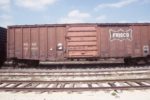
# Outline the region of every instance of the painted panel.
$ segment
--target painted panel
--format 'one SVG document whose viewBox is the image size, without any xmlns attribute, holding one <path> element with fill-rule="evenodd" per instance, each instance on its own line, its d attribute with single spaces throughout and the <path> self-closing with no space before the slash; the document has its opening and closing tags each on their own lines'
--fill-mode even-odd
<svg viewBox="0 0 150 100">
<path fill-rule="evenodd" d="M 47 27 L 40 27 L 39 30 L 40 38 L 39 36 L 40 40 L 40 48 L 39 46 L 40 50 L 40 60 L 46 60 L 48 58 L 47 55 L 47 34 L 48 36 L 47 31 L 48 33 Z"/>
<path fill-rule="evenodd" d="M 8 45 L 7 50 L 8 48 L 7 53 L 8 51 L 7 55 L 8 59 L 10 56 L 10 58 L 15 56 L 15 42 L 14 38 L 15 40 L 14 29 L 12 28 L 8 30 L 7 37 L 7 43 Z"/>
<path fill-rule="evenodd" d="M 65 55 L 65 51 L 66 50 L 65 46 L 66 48 L 65 43 L 65 39 L 66 31 L 66 27 L 56 27 L 56 38 L 57 42 L 56 46 L 57 54 L 57 60 L 63 60 Z"/>
<path fill-rule="evenodd" d="M 36 28 L 31 28 L 31 58 L 35 60 L 39 59 L 39 28 L 34 27 Z"/>
<path fill-rule="evenodd" d="M 14 32 L 15 30 L 15 57 L 18 57 L 16 58 L 22 59 L 22 53 L 23 55 L 22 50 L 22 28 L 15 28 Z"/>
<path fill-rule="evenodd" d="M 26 59 L 30 59 L 31 50 L 31 46 L 30 35 L 30 28 L 23 28 L 23 58 Z"/>
<path fill-rule="evenodd" d="M 96 26 L 86 26 L 86 25 L 81 27 L 77 26 L 71 27 L 68 26 L 68 31 L 66 36 L 67 48 L 67 56 L 70 57 L 87 57 L 91 55 L 93 57 L 98 57 L 98 45 L 97 47 L 98 43 L 97 45 L 98 40 L 97 39 L 97 35 Z"/>
<path fill-rule="evenodd" d="M 56 60 L 56 28 L 54 27 L 48 27 L 48 60 Z"/>
</svg>

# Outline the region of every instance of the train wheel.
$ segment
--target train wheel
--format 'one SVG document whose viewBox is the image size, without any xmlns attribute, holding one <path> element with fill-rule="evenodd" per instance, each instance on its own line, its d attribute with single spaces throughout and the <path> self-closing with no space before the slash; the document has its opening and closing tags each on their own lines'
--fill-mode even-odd
<svg viewBox="0 0 150 100">
<path fill-rule="evenodd" d="M 27 61 L 27 65 L 30 67 L 35 67 L 39 66 L 39 61 L 37 60 L 30 60 L 32 61 Z"/>
<path fill-rule="evenodd" d="M 125 58 L 124 61 L 125 65 L 136 65 L 137 63 L 137 59 L 133 58 Z"/>
<path fill-rule="evenodd" d="M 130 65 L 131 63 L 131 58 L 124 58 L 124 61 L 125 65 Z"/>
<path fill-rule="evenodd" d="M 138 60 L 138 64 L 142 65 L 140 64 L 144 65 L 142 64 L 148 64 L 148 59 L 146 58 L 142 58 Z"/>
<path fill-rule="evenodd" d="M 13 59 L 12 64 L 12 65 L 15 69 L 18 65 L 18 60 L 17 59 Z"/>
</svg>

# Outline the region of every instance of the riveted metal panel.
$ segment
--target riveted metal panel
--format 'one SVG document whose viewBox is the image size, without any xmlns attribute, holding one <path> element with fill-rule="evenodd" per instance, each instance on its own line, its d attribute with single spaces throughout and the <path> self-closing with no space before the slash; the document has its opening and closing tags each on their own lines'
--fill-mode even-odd
<svg viewBox="0 0 150 100">
<path fill-rule="evenodd" d="M 7 56 L 8 58 L 12 58 L 16 57 L 20 59 L 46 60 L 52 61 L 53 60 L 57 61 L 59 60 L 63 60 L 67 57 L 68 58 L 73 58 L 77 57 L 80 58 L 96 57 L 100 58 L 121 57 L 141 57 L 145 56 L 150 55 L 149 51 L 150 47 L 150 24 L 148 23 L 139 23 L 141 24 L 135 23 L 116 23 L 92 24 L 88 24 L 84 23 L 86 24 L 61 24 L 39 25 L 22 25 L 12 26 L 8 27 L 7 48 Z M 117 35 L 120 34 L 122 35 Z"/>
<path fill-rule="evenodd" d="M 130 48 L 130 45 L 125 45 L 129 43 L 128 42 L 132 44 L 132 38 L 131 40 L 127 39 L 123 39 L 121 35 L 120 37 L 119 35 L 120 39 L 118 37 L 118 39 L 116 38 L 112 39 L 112 34 L 113 33 L 116 33 L 114 34 L 113 35 L 113 36 L 118 33 L 123 34 L 129 30 L 130 30 L 130 27 L 128 26 L 122 26 L 124 27 L 118 26 L 102 26 L 104 27 L 100 27 L 101 33 L 100 32 L 101 36 L 100 38 L 101 40 L 100 42 L 101 46 L 100 53 L 101 57 L 123 57 L 128 54 L 127 53 L 128 51 L 131 55 L 132 53 L 132 48 Z M 110 32 L 112 31 L 112 33 Z"/>
<path fill-rule="evenodd" d="M 40 60 L 46 60 L 48 58 L 47 53 L 47 49 L 48 51 L 47 47 L 48 41 L 47 43 L 48 39 L 48 28 L 43 26 L 44 27 L 39 27 L 39 46 L 40 52 L 39 57 L 40 55 Z"/>
<path fill-rule="evenodd" d="M 97 29 L 96 25 L 83 25 L 73 26 L 71 25 L 67 27 L 67 31 L 68 31 L 66 34 L 66 43 L 67 53 L 67 57 L 83 57 L 81 58 L 86 57 L 98 57 L 98 42 L 97 37 L 98 37 L 97 33 Z"/>
<path fill-rule="evenodd" d="M 148 30 L 148 26 L 144 26 L 144 25 L 140 27 L 140 33 L 142 38 L 141 39 L 141 54 L 142 56 L 146 56 L 150 54 L 149 49 L 149 42 L 150 38 L 149 40 L 148 35 L 149 34 L 150 34 L 149 32 L 148 34 L 149 31 Z M 145 49 L 143 48 L 148 47 L 148 51 L 143 50 Z"/>
<path fill-rule="evenodd" d="M 135 25 L 129 25 L 121 26 L 117 25 L 113 26 L 114 25 L 106 26 L 99 26 L 101 35 L 100 33 L 101 38 L 100 43 L 101 47 L 100 52 L 101 57 L 140 57 L 145 56 L 144 49 L 144 47 L 148 47 L 149 49 L 149 42 L 150 40 L 148 36 L 149 32 L 149 26 L 145 25 L 139 25 L 133 24 Z M 112 32 L 113 30 L 115 34 L 123 34 L 122 36 L 120 35 L 120 39 L 111 39 L 111 38 L 110 34 L 111 36 L 110 29 Z M 130 36 L 128 38 L 124 38 L 122 37 L 126 34 L 124 33 L 129 33 Z M 148 51 L 148 53 L 147 56 L 149 53 Z"/>
<path fill-rule="evenodd" d="M 15 34 L 14 33 L 15 37 L 15 42 L 14 40 L 15 44 L 15 57 L 20 58 L 18 59 L 22 59 L 22 53 L 23 55 L 22 50 L 23 44 L 22 46 L 23 41 L 22 34 L 22 28 L 15 28 L 14 32 Z"/>
<path fill-rule="evenodd" d="M 56 49 L 56 27 L 48 27 L 48 60 L 55 60 L 56 58 L 56 52 L 57 54 Z"/>
<path fill-rule="evenodd" d="M 30 28 L 25 28 L 21 29 L 23 30 L 23 58 L 26 59 L 30 59 L 31 55 L 31 35 L 30 30 L 31 32 Z"/>
<path fill-rule="evenodd" d="M 12 28 L 8 30 L 7 37 L 7 58 L 11 58 L 15 57 L 15 33 L 14 28 Z"/>
<path fill-rule="evenodd" d="M 109 57 L 109 35 L 107 27 L 99 27 L 100 29 L 100 42 L 99 40 L 100 48 L 100 53 L 101 57 Z"/>
<path fill-rule="evenodd" d="M 40 43 L 39 38 L 39 28 L 35 27 L 36 28 L 31 28 L 31 58 L 35 60 L 39 60 L 39 41 Z"/>
<path fill-rule="evenodd" d="M 55 60 L 63 60 L 66 54 L 65 55 L 66 51 L 65 53 L 66 47 L 65 42 L 66 44 L 65 39 L 66 31 L 66 27 L 62 26 L 60 27 L 56 27 L 56 47 L 57 55 L 57 59 Z"/>
<path fill-rule="evenodd" d="M 141 52 L 141 46 L 142 40 L 140 39 L 142 39 L 141 34 L 140 30 L 141 32 L 141 27 L 140 27 L 136 25 L 132 26 L 131 26 L 133 30 L 133 41 L 127 44 L 130 45 L 130 49 L 131 47 L 130 52 L 132 51 L 132 54 L 129 54 L 135 57 L 142 56 L 141 54 L 142 50 Z M 145 33 L 144 32 L 142 36 L 144 36 Z"/>
</svg>

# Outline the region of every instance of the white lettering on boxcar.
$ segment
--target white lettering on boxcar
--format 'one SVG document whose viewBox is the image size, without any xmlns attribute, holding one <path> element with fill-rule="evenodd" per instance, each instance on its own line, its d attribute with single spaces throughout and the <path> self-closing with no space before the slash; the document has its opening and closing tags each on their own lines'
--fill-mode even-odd
<svg viewBox="0 0 150 100">
<path fill-rule="evenodd" d="M 37 43 L 32 43 L 32 46 L 37 46 Z"/>
<path fill-rule="evenodd" d="M 119 41 L 126 40 L 132 40 L 132 29 L 125 30 L 121 29 L 117 30 L 110 29 L 109 32 L 110 36 L 110 40 L 121 40 Z"/>
<path fill-rule="evenodd" d="M 22 45 L 27 46 L 28 46 L 28 43 L 25 43 Z"/>
</svg>

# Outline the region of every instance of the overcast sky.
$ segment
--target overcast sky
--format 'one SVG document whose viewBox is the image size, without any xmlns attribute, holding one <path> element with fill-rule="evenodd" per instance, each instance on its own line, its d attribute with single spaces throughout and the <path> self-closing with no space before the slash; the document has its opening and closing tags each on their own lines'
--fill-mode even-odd
<svg viewBox="0 0 150 100">
<path fill-rule="evenodd" d="M 14 25 L 27 24 L 42 24 L 71 23 L 113 23 L 117 22 L 115 23 L 121 22 L 119 23 L 128 22 L 150 22 L 150 0 L 0 0 L 0 26 Z"/>
</svg>

